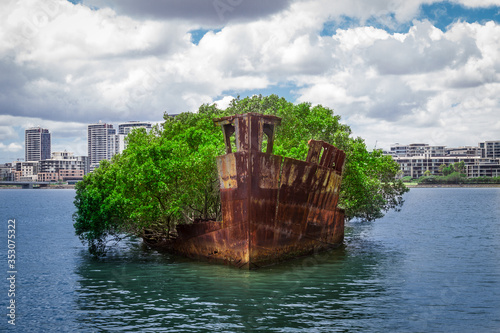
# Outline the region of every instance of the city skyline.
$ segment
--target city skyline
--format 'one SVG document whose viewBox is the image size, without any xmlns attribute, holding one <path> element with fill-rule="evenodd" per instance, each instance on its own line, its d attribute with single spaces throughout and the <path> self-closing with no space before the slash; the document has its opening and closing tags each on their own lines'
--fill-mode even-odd
<svg viewBox="0 0 500 333">
<path fill-rule="evenodd" d="M 110 128 L 114 130 L 113 135 L 118 135 L 123 136 L 116 143 L 117 147 L 115 148 L 121 151 L 124 149 L 124 144 L 123 140 L 126 135 L 129 134 L 132 129 L 138 127 L 144 127 L 150 130 L 155 123 L 144 121 L 125 121 L 127 122 L 113 123 L 107 123 L 111 126 Z M 89 141 L 88 134 L 89 132 L 88 127 L 91 125 L 106 124 L 101 121 L 91 123 L 86 125 L 85 137 L 86 149 L 84 153 L 78 153 L 68 145 L 64 145 L 65 149 L 52 149 L 51 139 L 49 140 L 50 152 L 68 152 L 75 153 L 76 156 L 89 156 L 88 152 L 89 148 L 88 141 Z M 25 159 L 28 153 L 26 148 L 26 144 L 24 141 L 23 149 L 20 156 L 13 159 L 12 160 L 0 161 L 0 164 L 8 163 L 16 161 L 34 161 L 29 159 Z M 50 129 L 41 128 L 40 126 L 25 128 L 25 142 L 28 135 L 26 133 L 31 130 L 38 129 L 44 130 L 51 138 L 53 133 Z M 118 124 L 117 128 L 113 128 L 115 124 Z M 45 156 L 46 158 L 50 157 L 51 153 L 49 155 Z"/>
<path fill-rule="evenodd" d="M 105 158 L 98 158 L 95 162 L 89 155 L 90 146 L 89 141 L 90 141 L 89 136 L 90 131 L 89 127 L 95 125 L 107 125 L 106 130 L 111 129 L 113 133 L 101 135 L 122 135 L 126 136 L 130 132 L 131 128 L 138 127 L 144 127 L 145 123 L 153 127 L 153 123 L 144 121 L 130 121 L 117 123 L 118 125 L 116 129 L 113 124 L 99 121 L 94 123 L 86 124 L 86 135 L 85 139 L 86 145 L 86 152 L 83 154 L 78 154 L 70 148 L 68 149 L 57 149 L 55 150 L 50 147 L 51 152 L 70 152 L 75 154 L 75 156 L 85 156 L 89 157 L 89 164 L 97 162 Z M 448 148 L 480 147 L 479 146 L 481 142 L 475 144 L 461 144 L 454 146 L 450 146 L 438 143 L 430 144 L 427 142 L 415 142 L 403 143 L 401 141 L 392 143 L 386 147 L 375 147 L 377 148 L 389 152 L 393 146 L 404 146 L 420 144 L 435 146 L 442 146 Z M 19 157 L 9 161 L 0 161 L 0 164 L 8 163 L 22 160 L 29 161 L 22 157 Z M 498 138 L 492 138 L 482 141 L 482 142 L 489 141 L 489 142 L 496 141 L 500 141 L 500 134 Z M 103 154 L 111 158 L 110 153 L 106 150 Z M 42 129 L 48 132 L 52 137 L 52 133 L 50 129 Z M 27 153 L 25 147 L 22 152 L 25 157 Z M 25 131 L 38 128 L 41 127 L 33 127 L 25 130 Z M 115 150 L 116 146 L 113 146 L 113 150 Z M 121 151 L 125 148 L 121 147 Z"/>
<path fill-rule="evenodd" d="M 53 151 L 71 150 L 77 155 L 85 155 L 87 150 L 86 133 L 88 124 L 97 122 L 116 123 L 136 118 L 155 123 L 161 121 L 164 112 L 171 114 L 197 110 L 202 103 L 215 103 L 224 108 L 233 97 L 257 94 L 276 94 L 296 103 L 322 104 L 342 116 L 342 122 L 352 127 L 353 135 L 365 138 L 367 147 L 388 149 L 394 142 L 426 142 L 448 146 L 475 145 L 479 142 L 497 139 L 500 128 L 500 42 L 500 4 L 498 0 L 470 1 L 399 0 L 334 2 L 325 0 L 229 1 L 147 1 L 85 0 L 78 1 L 48 0 L 43 2 L 31 0 L 12 1 L 7 0 L 0 15 L 0 67 L 4 74 L 0 80 L 0 163 L 10 162 L 24 156 L 24 129 L 36 126 L 51 129 Z"/>
</svg>

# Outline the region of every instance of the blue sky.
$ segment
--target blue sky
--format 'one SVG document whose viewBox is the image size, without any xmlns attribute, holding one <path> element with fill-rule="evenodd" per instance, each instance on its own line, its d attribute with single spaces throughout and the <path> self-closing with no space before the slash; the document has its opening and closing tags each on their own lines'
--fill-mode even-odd
<svg viewBox="0 0 500 333">
<path fill-rule="evenodd" d="M 171 114 L 196 110 L 202 103 L 216 103 L 223 108 L 235 96 L 276 94 L 296 103 L 307 102 L 332 107 L 353 130 L 354 135 L 363 137 L 369 146 L 389 148 L 391 144 L 421 142 L 451 146 L 473 145 L 486 140 L 500 140 L 500 0 L 466 0 L 444 1 L 421 0 L 339 1 L 317 0 L 213 0 L 158 1 L 152 0 L 82 0 L 76 1 L 54 0 L 8 0 L 2 3 L 0 20 L 0 164 L 24 157 L 24 128 L 38 125 L 51 129 L 53 140 L 52 151 L 67 150 L 86 156 L 86 125 L 100 120 L 115 124 L 130 120 L 161 121 L 164 111 Z"/>
<path fill-rule="evenodd" d="M 445 32 L 448 26 L 459 21 L 471 23 L 477 22 L 484 23 L 491 20 L 498 23 L 500 19 L 500 11 L 498 6 L 493 6 L 469 8 L 461 4 L 445 1 L 428 4 L 422 4 L 414 18 L 416 20 L 428 20 L 436 27 Z M 394 16 L 391 14 L 392 24 L 385 24 L 381 22 L 375 17 L 367 20 L 363 23 L 360 19 L 353 17 L 343 16 L 339 19 L 325 22 L 321 35 L 334 35 L 337 29 L 343 29 L 352 28 L 362 25 L 368 25 L 383 29 L 392 33 L 407 33 L 412 25 L 412 21 L 398 22 L 394 22 Z"/>
</svg>

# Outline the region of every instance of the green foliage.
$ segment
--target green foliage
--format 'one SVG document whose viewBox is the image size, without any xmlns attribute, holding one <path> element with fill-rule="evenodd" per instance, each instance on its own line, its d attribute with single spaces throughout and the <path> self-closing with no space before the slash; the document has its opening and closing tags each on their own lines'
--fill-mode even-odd
<svg viewBox="0 0 500 333">
<path fill-rule="evenodd" d="M 159 223 L 164 226 L 167 233 L 174 224 L 191 221 L 195 218 L 216 218 L 220 210 L 219 205 L 216 163 L 214 157 L 224 152 L 222 131 L 213 125 L 213 119 L 222 116 L 222 112 L 214 106 L 203 105 L 197 113 L 184 113 L 174 118 L 166 116 L 162 129 L 157 128 L 148 134 L 144 131 L 134 131 L 128 138 L 128 147 L 122 155 L 123 166 L 120 168 L 127 174 L 132 175 L 126 184 L 126 196 L 141 203 L 133 212 L 132 218 L 142 220 L 146 227 L 151 222 Z"/>
<path fill-rule="evenodd" d="M 349 147 L 351 130 L 348 125 L 340 124 L 340 115 L 334 115 L 332 110 L 319 105 L 312 107 L 310 103 L 303 103 L 296 105 L 281 98 L 275 95 L 264 97 L 260 95 L 242 99 L 238 98 L 233 100 L 229 107 L 225 110 L 230 114 L 242 114 L 251 112 L 274 115 L 282 118 L 281 126 L 277 126 L 273 154 L 300 159 L 305 159 L 309 148 L 308 143 L 309 139 L 322 140 L 331 143 L 344 150 Z"/>
<path fill-rule="evenodd" d="M 446 176 L 447 176 L 451 175 L 454 171 L 455 170 L 453 166 L 450 165 L 450 166 L 445 167 L 442 171 L 443 175 Z"/>
<path fill-rule="evenodd" d="M 465 174 L 461 174 L 457 172 L 452 172 L 445 176 L 425 176 L 421 177 L 416 181 L 420 184 L 462 184 L 468 181 Z"/>
<path fill-rule="evenodd" d="M 458 172 L 454 172 L 447 176 L 447 181 L 450 183 L 454 184 L 458 184 L 462 183 L 462 180 L 465 179 L 466 175 Z"/>
<path fill-rule="evenodd" d="M 117 176 L 117 168 L 112 164 L 107 161 L 101 161 L 99 168 L 92 173 L 84 177 L 84 179 L 76 184 L 76 194 L 74 203 L 77 210 L 73 216 L 75 232 L 83 242 L 88 244 L 89 251 L 95 255 L 100 255 L 104 254 L 107 243 L 112 240 L 117 241 L 121 239 L 120 235 L 128 229 L 127 225 L 129 221 L 126 213 L 128 208 L 123 199 L 116 190 Z"/>
<path fill-rule="evenodd" d="M 339 205 L 346 210 L 347 219 L 358 218 L 369 221 L 382 217 L 385 211 L 392 209 L 398 209 L 403 203 L 402 195 L 408 191 L 402 181 L 394 179 L 399 171 L 399 165 L 389 156 L 384 156 L 380 150 L 369 152 L 363 139 L 351 137 L 351 130 L 349 126 L 340 123 L 340 115 L 334 115 L 333 110 L 319 105 L 313 107 L 310 103 L 303 103 L 296 105 L 274 95 L 264 97 L 259 95 L 242 99 L 234 99 L 227 111 L 233 114 L 252 112 L 275 115 L 282 118 L 282 124 L 277 129 L 273 154 L 305 160 L 309 148 L 308 140 L 313 139 L 328 142 L 345 151 L 346 155 Z"/>
<path fill-rule="evenodd" d="M 134 130 L 127 138 L 128 148 L 120 155 L 115 156 L 112 163 L 102 162 L 99 168 L 78 183 L 75 204 L 77 210 L 74 216 L 76 233 L 94 254 L 102 254 L 110 239 L 117 240 L 124 234 L 135 234 L 143 237 L 152 235 L 156 238 L 168 238 L 173 227 L 180 223 L 189 223 L 195 219 L 220 219 L 220 204 L 215 156 L 224 154 L 224 142 L 222 130 L 213 124 L 213 119 L 229 115 L 252 112 L 275 115 L 282 118 L 282 124 L 277 128 L 273 154 L 304 160 L 307 155 L 309 139 L 324 140 L 345 151 L 347 156 L 344 171 L 339 205 L 346 210 L 346 218 L 360 218 L 366 220 L 373 220 L 380 217 L 389 209 L 398 209 L 403 203 L 402 195 L 408 190 L 401 180 L 394 180 L 399 171 L 398 164 L 378 150 L 369 153 L 362 138 L 352 138 L 349 126 L 340 123 L 340 116 L 334 115 L 331 109 L 306 103 L 295 105 L 275 95 L 266 97 L 256 96 L 234 100 L 226 110 L 220 110 L 214 105 L 202 105 L 197 113 L 182 113 L 174 118 L 166 115 L 164 124 L 148 133 L 143 129 Z"/>
<path fill-rule="evenodd" d="M 453 164 L 454 172 L 461 174 L 464 174 L 465 172 L 465 163 L 464 161 L 460 161 Z"/>
<path fill-rule="evenodd" d="M 352 139 L 349 149 L 345 150 L 347 157 L 347 161 L 344 170 L 341 191 L 340 202 L 340 206 L 346 209 L 346 216 L 349 218 L 359 218 L 369 221 L 382 217 L 385 211 L 392 209 L 398 210 L 402 205 L 404 201 L 402 195 L 408 190 L 401 180 L 396 180 L 395 177 L 399 169 L 399 165 L 389 156 L 383 155 L 381 150 L 376 150 L 371 153 L 367 151 L 364 141 L 360 138 Z"/>
<path fill-rule="evenodd" d="M 406 183 L 407 182 L 412 182 L 413 178 L 410 176 L 404 176 L 406 177 L 402 177 L 401 180 Z"/>
<path fill-rule="evenodd" d="M 460 173 L 456 172 L 452 172 L 446 176 L 437 176 L 421 177 L 416 181 L 420 184 L 425 185 L 432 184 L 500 184 L 500 177 L 485 177 L 467 178 L 465 174 Z"/>
<path fill-rule="evenodd" d="M 417 183 L 420 184 L 437 184 L 437 176 L 423 176 L 418 179 L 417 178 Z"/>
<path fill-rule="evenodd" d="M 76 233 L 84 243 L 88 244 L 90 252 L 97 255 L 103 254 L 108 243 L 113 240 L 119 240 L 121 234 L 131 234 L 158 238 L 169 238 L 171 229 L 175 224 L 190 222 L 197 218 L 216 219 L 220 214 L 220 205 L 216 164 L 214 157 L 224 153 L 222 131 L 213 125 L 213 119 L 226 115 L 214 106 L 202 105 L 198 113 L 184 113 L 174 118 L 166 116 L 162 127 L 155 127 L 149 134 L 143 129 L 134 130 L 127 138 L 128 148 L 120 155 L 116 155 L 111 163 L 103 161 L 97 170 L 86 176 L 82 182 L 78 183 L 75 204 L 77 210 L 74 216 Z"/>
<path fill-rule="evenodd" d="M 471 178 L 467 178 L 466 183 L 469 184 L 500 184 L 500 176 L 498 177 L 481 177 Z"/>
<path fill-rule="evenodd" d="M 446 164 L 441 164 L 438 168 L 439 173 L 442 173 L 443 174 L 444 169 L 448 167 L 447 166 Z"/>
<path fill-rule="evenodd" d="M 465 173 L 465 162 L 463 161 L 459 161 L 461 162 L 456 162 L 447 166 L 448 165 L 444 164 L 440 165 L 438 169 L 440 173 L 441 173 L 445 176 L 448 176 L 454 173 L 458 173 L 461 174 Z M 428 176 L 430 175 L 426 175 L 424 176 Z"/>
</svg>

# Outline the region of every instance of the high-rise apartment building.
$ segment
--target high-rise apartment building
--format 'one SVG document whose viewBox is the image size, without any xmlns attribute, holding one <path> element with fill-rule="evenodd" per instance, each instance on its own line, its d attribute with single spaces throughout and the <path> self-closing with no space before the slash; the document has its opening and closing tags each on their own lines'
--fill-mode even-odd
<svg viewBox="0 0 500 333">
<path fill-rule="evenodd" d="M 25 130 L 25 161 L 39 161 L 51 158 L 51 135 L 48 129 L 44 129 L 40 127 L 34 127 Z"/>
<path fill-rule="evenodd" d="M 148 131 L 152 128 L 152 124 L 149 122 L 134 121 L 130 121 L 128 122 L 119 124 L 118 127 L 118 134 L 125 134 L 125 135 L 129 134 L 132 129 L 137 128 L 144 128 Z"/>
<path fill-rule="evenodd" d="M 110 160 L 115 153 L 115 138 L 116 130 L 114 129 L 112 124 L 108 124 L 100 122 L 96 124 L 88 124 L 88 162 L 90 166 L 90 171 L 94 170 L 99 164 L 100 160 Z"/>
<path fill-rule="evenodd" d="M 131 121 L 130 122 L 122 123 L 118 125 L 119 133 L 115 135 L 115 154 L 122 153 L 127 147 L 127 143 L 126 138 L 129 133 L 134 129 L 139 128 L 145 128 L 148 133 L 151 129 L 153 125 L 149 122 Z"/>
<path fill-rule="evenodd" d="M 109 160 L 116 154 L 122 153 L 127 146 L 125 138 L 134 128 L 146 128 L 147 132 L 151 130 L 152 126 L 150 122 L 131 121 L 129 122 L 118 124 L 119 133 L 117 133 L 112 124 L 107 124 L 100 122 L 96 124 L 88 124 L 88 162 L 90 166 L 90 172 L 96 168 L 101 160 Z"/>
</svg>

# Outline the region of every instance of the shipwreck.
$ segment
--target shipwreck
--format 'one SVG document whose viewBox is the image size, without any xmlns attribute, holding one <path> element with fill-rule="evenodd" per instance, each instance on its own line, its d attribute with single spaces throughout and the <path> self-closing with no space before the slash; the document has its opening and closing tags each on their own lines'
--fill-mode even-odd
<svg viewBox="0 0 500 333">
<path fill-rule="evenodd" d="M 225 137 L 226 154 L 216 157 L 220 187 L 222 221 L 205 221 L 177 226 L 177 237 L 169 247 L 174 252 L 188 257 L 229 264 L 242 268 L 253 269 L 272 264 L 288 259 L 338 247 L 343 243 L 344 233 L 344 210 L 337 208 L 345 155 L 343 151 L 323 141 L 310 140 L 308 155 L 304 161 L 273 155 L 273 145 L 276 126 L 280 126 L 281 118 L 275 116 L 247 113 L 213 120 L 215 124 L 221 126 Z"/>
</svg>

